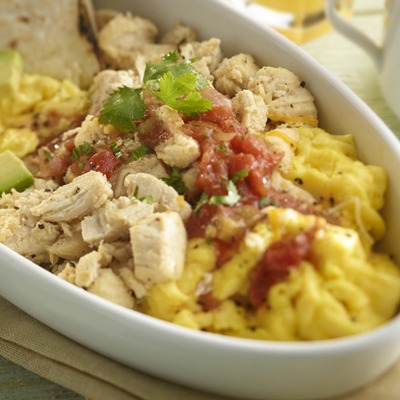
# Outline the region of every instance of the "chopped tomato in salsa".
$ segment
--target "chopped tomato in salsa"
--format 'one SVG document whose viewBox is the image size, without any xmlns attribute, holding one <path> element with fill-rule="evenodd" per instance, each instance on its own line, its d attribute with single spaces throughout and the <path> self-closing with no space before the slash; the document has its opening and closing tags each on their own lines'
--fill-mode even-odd
<svg viewBox="0 0 400 400">
<path fill-rule="evenodd" d="M 88 160 L 85 165 L 83 169 L 83 173 L 91 171 L 97 171 L 102 173 L 109 179 L 119 166 L 119 160 L 112 151 L 107 149 L 103 149 L 98 152 L 94 153 Z"/>
<path fill-rule="evenodd" d="M 200 116 L 200 121 L 189 122 L 187 127 L 188 133 L 199 142 L 201 150 L 201 157 L 198 164 L 198 172 L 196 185 L 200 191 L 212 196 L 226 194 L 226 181 L 230 179 L 240 171 L 246 171 L 247 175 L 244 179 L 244 184 L 240 183 L 239 190 L 242 202 L 246 204 L 246 196 L 265 196 L 268 191 L 268 178 L 281 159 L 281 155 L 276 154 L 269 150 L 263 140 L 251 134 L 246 134 L 244 129 L 234 116 L 231 104 L 223 95 L 211 88 L 202 93 L 207 94 L 208 98 L 214 102 L 213 108 Z"/>
<path fill-rule="evenodd" d="M 212 292 L 208 292 L 199 296 L 197 302 L 202 308 L 205 312 L 211 311 L 219 306 L 221 302 L 213 297 Z"/>
<path fill-rule="evenodd" d="M 73 140 L 69 140 L 62 142 L 60 138 L 58 137 L 47 143 L 46 148 L 41 148 L 38 152 L 39 172 L 39 178 L 50 179 L 58 179 L 63 177 L 72 162 L 71 152 L 74 145 Z"/>
<path fill-rule="evenodd" d="M 273 285 L 287 278 L 289 274 L 290 268 L 298 267 L 302 261 L 306 259 L 309 255 L 314 235 L 314 231 L 310 232 L 303 232 L 289 238 L 284 238 L 271 244 L 265 252 L 261 261 L 251 272 L 250 277 L 249 300 L 250 304 L 255 308 L 257 308 L 266 301 L 266 297 L 269 290 Z"/>
</svg>

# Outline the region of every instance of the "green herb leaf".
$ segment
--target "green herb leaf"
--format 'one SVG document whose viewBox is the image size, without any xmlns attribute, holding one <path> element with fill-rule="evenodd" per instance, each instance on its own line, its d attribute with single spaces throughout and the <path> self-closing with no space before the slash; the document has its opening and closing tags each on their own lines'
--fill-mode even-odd
<svg viewBox="0 0 400 400">
<path fill-rule="evenodd" d="M 132 157 L 134 160 L 138 160 L 144 156 L 145 155 L 149 153 L 149 149 L 147 145 L 143 144 L 136 148 L 132 151 Z"/>
<path fill-rule="evenodd" d="M 79 160 L 80 156 L 81 158 L 82 153 L 86 155 L 90 155 L 90 154 L 93 150 L 94 149 L 93 146 L 86 142 L 85 142 L 77 147 L 74 147 L 72 150 L 72 159 L 75 161 Z"/>
<path fill-rule="evenodd" d="M 141 95 L 143 90 L 150 92 L 165 104 L 189 117 L 196 117 L 199 113 L 209 111 L 213 106 L 211 101 L 202 97 L 199 91 L 203 90 L 209 86 L 209 83 L 203 74 L 195 69 L 187 59 L 179 63 L 179 54 L 175 51 L 169 53 L 163 57 L 160 63 L 147 62 L 143 80 L 143 89 L 135 89 L 124 86 L 111 93 L 105 102 L 100 112 L 99 121 L 102 124 L 110 124 L 122 132 L 126 133 L 131 132 L 134 128 L 134 121 L 138 121 L 143 117 L 146 110 L 146 106 Z"/>
<path fill-rule="evenodd" d="M 192 117 L 198 115 L 198 113 L 207 111 L 212 108 L 212 103 L 210 100 L 202 98 L 200 93 L 196 91 L 196 85 L 197 81 L 195 75 L 190 73 L 183 74 L 176 77 L 174 77 L 171 71 L 169 71 L 161 77 L 159 84 L 159 91 L 151 93 L 164 103 L 174 109 L 180 111 L 187 116 Z"/>
<path fill-rule="evenodd" d="M 167 72 L 171 72 L 175 78 L 184 74 L 190 74 L 196 77 L 196 84 L 195 88 L 198 90 L 203 90 L 209 86 L 209 83 L 203 74 L 197 70 L 192 66 L 190 61 L 185 60 L 178 63 L 179 55 L 177 51 L 173 51 L 162 57 L 161 63 L 147 62 L 143 80 L 144 84 L 156 90 L 157 90 L 157 83 Z"/>
<path fill-rule="evenodd" d="M 171 186 L 179 193 L 177 194 L 183 195 L 186 191 L 186 187 L 182 179 L 179 169 L 175 167 L 173 167 L 170 176 L 166 178 L 162 178 L 162 180 L 170 186 Z"/>
<path fill-rule="evenodd" d="M 43 153 L 44 157 L 48 160 L 51 160 L 53 158 L 53 154 L 47 149 L 43 149 Z"/>
<path fill-rule="evenodd" d="M 266 197 L 262 197 L 258 202 L 258 207 L 261 208 L 271 205 L 273 206 L 277 206 L 279 204 L 274 200 Z"/>
<path fill-rule="evenodd" d="M 154 204 L 155 202 L 155 200 L 153 196 L 152 195 L 148 195 L 144 197 L 138 199 L 139 201 L 148 203 L 149 204 Z"/>
<path fill-rule="evenodd" d="M 118 158 L 122 157 L 123 154 L 122 153 L 116 142 L 112 142 L 110 146 L 110 148 L 113 152 L 117 159 Z"/>
<path fill-rule="evenodd" d="M 209 202 L 210 204 L 214 204 L 214 205 L 218 204 L 231 206 L 231 207 L 235 205 L 240 199 L 240 195 L 239 194 L 236 186 L 232 180 L 230 180 L 227 184 L 227 188 L 228 194 L 226 195 L 217 196 L 215 195 L 210 197 Z"/>
<path fill-rule="evenodd" d="M 231 180 L 235 183 L 239 180 L 244 178 L 248 176 L 249 172 L 247 169 L 243 169 L 243 170 L 238 171 L 234 173 L 231 177 Z"/>
<path fill-rule="evenodd" d="M 92 145 L 87 142 L 82 143 L 84 144 L 79 145 L 79 150 L 86 155 L 89 155 L 93 150 L 94 149 Z"/>
<path fill-rule="evenodd" d="M 74 147 L 72 150 L 72 158 L 75 162 L 76 161 L 80 158 L 81 154 L 81 153 L 78 147 Z"/>
<path fill-rule="evenodd" d="M 99 122 L 102 124 L 110 124 L 122 132 L 127 133 L 132 131 L 134 127 L 133 121 L 136 121 L 141 119 L 145 113 L 146 107 L 141 97 L 141 90 L 124 86 L 111 93 L 105 102 L 101 111 L 100 110 Z"/>
<path fill-rule="evenodd" d="M 174 68 L 179 58 L 178 52 L 172 51 L 162 57 L 161 63 L 155 63 L 150 61 L 146 63 L 146 67 L 143 78 L 143 81 L 145 84 L 150 81 L 158 81 L 161 77 L 161 76 L 169 71 Z"/>
<path fill-rule="evenodd" d="M 201 207 L 207 203 L 209 199 L 208 195 L 204 192 L 203 192 L 198 202 L 197 203 L 195 209 L 194 207 L 194 212 L 197 213 L 200 209 Z"/>
</svg>

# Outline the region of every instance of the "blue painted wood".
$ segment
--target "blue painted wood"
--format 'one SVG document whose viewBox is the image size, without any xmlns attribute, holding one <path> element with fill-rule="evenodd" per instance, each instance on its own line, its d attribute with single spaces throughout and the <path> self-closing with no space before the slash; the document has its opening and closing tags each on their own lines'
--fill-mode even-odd
<svg viewBox="0 0 400 400">
<path fill-rule="evenodd" d="M 71 391 L 41 377 L 15 364 L 4 358 L 0 357 L 0 400 L 49 400 L 53 399 L 62 400 L 84 400 L 83 397 Z"/>
</svg>

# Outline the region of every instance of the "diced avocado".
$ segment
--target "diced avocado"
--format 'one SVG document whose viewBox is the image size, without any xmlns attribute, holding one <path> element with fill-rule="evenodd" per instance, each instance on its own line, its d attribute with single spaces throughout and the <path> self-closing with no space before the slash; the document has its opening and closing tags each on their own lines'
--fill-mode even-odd
<svg viewBox="0 0 400 400">
<path fill-rule="evenodd" d="M 19 52 L 11 50 L 0 50 L 0 97 L 6 96 L 11 94 L 18 90 L 23 70 L 23 60 L 21 55 Z"/>
<path fill-rule="evenodd" d="M 22 160 L 17 157 L 12 151 L 6 150 L 0 154 L 0 194 L 10 192 L 13 187 L 18 191 L 22 191 L 32 185 L 34 181 L 34 177 L 28 169 Z"/>
</svg>

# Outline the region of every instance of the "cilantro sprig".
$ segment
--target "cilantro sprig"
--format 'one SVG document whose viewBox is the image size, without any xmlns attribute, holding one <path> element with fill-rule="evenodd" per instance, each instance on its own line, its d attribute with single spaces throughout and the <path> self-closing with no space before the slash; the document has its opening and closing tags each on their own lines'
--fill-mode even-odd
<svg viewBox="0 0 400 400">
<path fill-rule="evenodd" d="M 170 176 L 165 178 L 161 178 L 164 182 L 173 187 L 177 192 L 177 193 L 181 195 L 185 194 L 186 190 L 186 186 L 182 179 L 181 174 L 178 168 L 174 167 L 173 167 L 171 171 L 171 172 Z"/>
<path fill-rule="evenodd" d="M 235 184 L 232 180 L 229 180 L 226 186 L 227 190 L 227 194 L 225 195 L 214 195 L 210 197 L 209 202 L 211 204 L 217 204 L 226 205 L 231 207 L 235 205 L 240 199 L 240 195 L 237 188 Z"/>
<path fill-rule="evenodd" d="M 110 124 L 122 132 L 126 133 L 131 132 L 134 128 L 134 121 L 139 121 L 144 115 L 146 110 L 146 106 L 143 100 L 143 91 L 148 91 L 158 99 L 165 104 L 189 117 L 193 117 L 212 108 L 212 102 L 202 97 L 199 91 L 204 90 L 209 84 L 206 78 L 192 66 L 190 61 L 186 60 L 179 62 L 179 54 L 175 51 L 169 53 L 163 57 L 160 63 L 148 62 L 144 73 L 143 82 L 143 86 L 140 90 L 123 86 L 112 92 L 104 103 L 99 116 L 99 122 L 103 124 Z"/>
<path fill-rule="evenodd" d="M 102 124 L 110 124 L 122 132 L 127 133 L 133 130 L 134 126 L 133 121 L 137 121 L 141 119 L 146 111 L 146 107 L 141 96 L 141 90 L 123 86 L 112 92 L 106 100 L 100 112 L 99 121 Z"/>
<path fill-rule="evenodd" d="M 199 199 L 195 208 L 193 212 L 198 212 L 202 206 L 206 204 L 219 205 L 226 205 L 232 207 L 239 202 L 241 197 L 237 188 L 236 183 L 241 180 L 247 177 L 249 173 L 249 169 L 245 169 L 234 172 L 229 180 L 226 176 L 221 177 L 226 181 L 226 185 L 227 194 L 223 195 L 214 195 L 209 197 L 204 191 Z"/>
<path fill-rule="evenodd" d="M 230 180 L 226 182 L 227 195 L 214 195 L 209 197 L 206 193 L 203 192 L 194 210 L 195 213 L 199 211 L 202 206 L 206 204 L 217 205 L 225 205 L 231 207 L 235 206 L 239 202 L 241 197 L 238 191 L 237 187 L 233 181 L 234 180 Z"/>
<path fill-rule="evenodd" d="M 170 70 L 159 79 L 159 91 L 153 91 L 152 94 L 165 104 L 176 110 L 180 111 L 185 115 L 189 117 L 194 117 L 198 115 L 198 113 L 207 111 L 211 108 L 212 104 L 209 100 L 202 98 L 201 94 L 197 91 L 197 77 L 191 73 L 186 73 L 175 77 Z"/>
<path fill-rule="evenodd" d="M 137 161 L 138 160 L 144 156 L 149 153 L 150 150 L 146 144 L 143 143 L 133 150 L 132 151 L 132 158 Z"/>
</svg>

